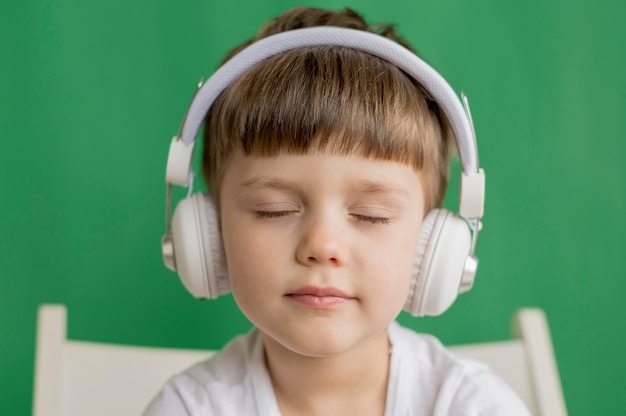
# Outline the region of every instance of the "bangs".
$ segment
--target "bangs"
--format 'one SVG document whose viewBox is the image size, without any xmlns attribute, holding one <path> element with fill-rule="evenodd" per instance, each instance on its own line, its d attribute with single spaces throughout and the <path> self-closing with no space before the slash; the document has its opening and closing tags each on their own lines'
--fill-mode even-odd
<svg viewBox="0 0 626 416">
<path fill-rule="evenodd" d="M 436 106 L 418 84 L 393 64 L 363 52 L 337 46 L 321 46 L 294 50 L 270 58 L 256 65 L 241 76 L 218 97 L 207 116 L 203 165 L 205 177 L 213 189 L 219 189 L 223 168 L 220 164 L 236 149 L 247 155 L 274 157 L 281 153 L 302 154 L 313 152 L 325 152 L 336 155 L 358 155 L 368 158 L 393 161 L 411 166 L 425 176 L 424 184 L 427 200 L 438 200 L 443 197 L 436 188 L 447 187 L 447 147 L 442 137 L 441 120 Z M 439 183 L 443 169 L 445 184 Z"/>
</svg>

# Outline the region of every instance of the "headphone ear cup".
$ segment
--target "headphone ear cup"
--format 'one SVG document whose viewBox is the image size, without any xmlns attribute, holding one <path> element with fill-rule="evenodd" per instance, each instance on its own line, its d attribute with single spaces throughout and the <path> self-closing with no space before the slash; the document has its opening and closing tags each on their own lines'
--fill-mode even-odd
<svg viewBox="0 0 626 416">
<path fill-rule="evenodd" d="M 459 292 L 460 282 L 471 246 L 471 236 L 468 225 L 463 220 L 444 209 L 434 209 L 428 213 L 423 222 L 415 255 L 412 280 L 404 310 L 415 316 L 434 316 L 439 315 L 449 308 L 456 298 Z"/>
<path fill-rule="evenodd" d="M 176 269 L 185 288 L 196 298 L 215 298 L 230 291 L 223 246 L 219 225 L 219 219 L 214 199 L 211 195 L 204 193 L 197 193 L 179 202 L 175 210 L 172 221 L 172 231 Z"/>
</svg>

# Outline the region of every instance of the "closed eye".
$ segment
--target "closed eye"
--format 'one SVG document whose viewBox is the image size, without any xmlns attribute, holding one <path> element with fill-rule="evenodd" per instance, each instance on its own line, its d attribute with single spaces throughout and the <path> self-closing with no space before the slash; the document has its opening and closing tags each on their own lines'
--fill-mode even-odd
<svg viewBox="0 0 626 416">
<path fill-rule="evenodd" d="M 257 218 L 266 219 L 271 218 L 275 218 L 288 216 L 295 213 L 295 211 L 255 211 L 255 214 Z"/>
<path fill-rule="evenodd" d="M 353 215 L 357 220 L 373 224 L 387 224 L 391 223 L 389 218 L 381 217 L 376 217 L 360 215 L 353 214 Z"/>
</svg>

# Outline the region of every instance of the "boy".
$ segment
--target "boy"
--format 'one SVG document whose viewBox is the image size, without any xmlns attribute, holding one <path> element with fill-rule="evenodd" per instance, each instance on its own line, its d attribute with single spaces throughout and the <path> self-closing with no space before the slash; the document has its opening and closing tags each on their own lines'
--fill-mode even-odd
<svg viewBox="0 0 626 416">
<path fill-rule="evenodd" d="M 436 339 L 402 328 L 393 321 L 404 307 L 419 315 L 441 313 L 452 301 L 442 300 L 443 307 L 415 307 L 414 292 L 422 296 L 425 278 L 413 268 L 438 254 L 429 253 L 429 234 L 439 232 L 438 219 L 448 179 L 448 119 L 427 91 L 399 67 L 379 57 L 350 47 L 314 44 L 269 55 L 227 83 L 208 110 L 204 136 L 203 173 L 215 199 L 216 213 L 203 220 L 205 211 L 213 210 L 211 199 L 195 196 L 187 213 L 175 212 L 173 225 L 177 267 L 185 285 L 195 296 L 214 297 L 231 289 L 238 305 L 256 329 L 233 340 L 216 356 L 171 379 L 147 409 L 146 415 L 523 415 L 528 414 L 520 400 L 483 365 L 453 356 Z M 337 13 L 297 7 L 267 24 L 255 38 L 231 52 L 229 59 L 249 45 L 275 34 L 305 27 L 332 26 L 372 31 L 353 10 Z M 176 235 L 191 215 L 200 217 L 190 228 L 200 230 L 200 239 L 221 234 L 217 250 Z M 377 33 L 401 43 L 390 27 L 381 27 Z M 462 273 L 464 280 L 470 272 L 457 271 L 454 296 Z M 194 119 L 197 106 L 193 104 L 187 117 Z M 204 256 L 213 256 L 207 272 Z M 194 257 L 202 257 L 201 267 L 196 267 Z M 178 154 L 176 140 L 169 155 Z M 223 251 L 225 268 L 218 266 Z"/>
</svg>

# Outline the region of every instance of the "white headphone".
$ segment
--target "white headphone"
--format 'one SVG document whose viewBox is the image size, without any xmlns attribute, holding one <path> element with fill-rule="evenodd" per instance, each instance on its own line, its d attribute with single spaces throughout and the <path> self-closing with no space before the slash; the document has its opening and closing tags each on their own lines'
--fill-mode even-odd
<svg viewBox="0 0 626 416">
<path fill-rule="evenodd" d="M 331 27 L 311 27 L 283 32 L 260 40 L 250 45 L 220 67 L 203 85 L 199 85 L 188 109 L 178 134 L 171 141 L 166 170 L 167 195 L 166 202 L 166 233 L 161 240 L 164 260 L 167 267 L 177 271 L 187 290 L 196 298 L 215 298 L 230 291 L 218 216 L 212 197 L 203 193 L 191 194 L 194 176 L 191 165 L 196 135 L 210 107 L 219 94 L 240 75 L 262 60 L 277 54 L 297 48 L 321 45 L 336 45 L 363 51 L 388 61 L 401 69 L 422 85 L 442 110 L 456 138 L 462 165 L 458 216 L 443 209 L 433 209 L 424 219 L 415 256 L 410 289 L 404 309 L 415 316 L 440 315 L 454 302 L 458 294 L 469 290 L 472 286 L 478 261 L 474 256 L 477 237 L 483 212 L 485 181 L 484 171 L 479 168 L 478 155 L 471 116 L 465 94 L 462 104 L 450 86 L 436 71 L 410 51 L 390 39 L 360 30 Z M 177 205 L 174 215 L 170 216 L 172 184 L 189 188 L 188 196 Z"/>
</svg>

